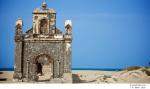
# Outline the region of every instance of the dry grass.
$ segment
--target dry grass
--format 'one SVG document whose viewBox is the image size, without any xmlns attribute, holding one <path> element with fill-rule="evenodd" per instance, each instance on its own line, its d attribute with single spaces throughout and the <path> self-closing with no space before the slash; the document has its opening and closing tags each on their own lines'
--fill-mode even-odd
<svg viewBox="0 0 150 89">
<path fill-rule="evenodd" d="M 127 68 L 124 70 L 131 71 L 141 69 L 143 67 L 137 66 L 132 66 Z"/>
</svg>

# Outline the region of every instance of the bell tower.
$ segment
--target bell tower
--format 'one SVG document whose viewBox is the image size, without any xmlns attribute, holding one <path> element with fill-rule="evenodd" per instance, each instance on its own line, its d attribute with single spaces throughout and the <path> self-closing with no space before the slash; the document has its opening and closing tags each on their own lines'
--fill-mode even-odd
<svg viewBox="0 0 150 89">
<path fill-rule="evenodd" d="M 55 30 L 56 26 L 56 13 L 54 9 L 51 9 L 47 8 L 47 6 L 46 2 L 43 2 L 41 6 L 41 8 L 36 8 L 33 12 L 33 34 L 37 34 L 42 35 L 51 34 L 52 32 L 56 32 L 51 30 Z"/>
</svg>

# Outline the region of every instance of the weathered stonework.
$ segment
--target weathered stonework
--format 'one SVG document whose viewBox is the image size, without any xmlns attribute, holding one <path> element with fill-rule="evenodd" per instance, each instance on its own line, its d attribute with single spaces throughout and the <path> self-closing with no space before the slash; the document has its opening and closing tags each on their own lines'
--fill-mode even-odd
<svg viewBox="0 0 150 89">
<path fill-rule="evenodd" d="M 16 45 L 15 50 L 15 54 L 14 79 L 15 81 L 28 82 L 44 81 L 53 82 L 72 82 L 71 71 L 71 52 L 72 32 L 72 25 L 70 20 L 65 21 L 65 28 L 66 32 L 62 33 L 56 26 L 56 13 L 54 9 L 49 9 L 48 10 L 47 5 L 44 1 L 41 8 L 39 10 L 38 8 L 34 10 L 33 15 L 33 27 L 30 29 L 24 34 L 22 31 L 23 22 L 22 19 L 18 19 L 16 23 L 15 43 Z"/>
</svg>

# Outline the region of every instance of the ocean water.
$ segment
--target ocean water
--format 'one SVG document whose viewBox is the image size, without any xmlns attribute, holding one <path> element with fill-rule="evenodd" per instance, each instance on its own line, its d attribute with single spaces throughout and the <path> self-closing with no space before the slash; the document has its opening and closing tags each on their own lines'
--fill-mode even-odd
<svg viewBox="0 0 150 89">
<path fill-rule="evenodd" d="M 115 68 L 72 68 L 73 73 L 74 72 L 76 71 L 89 70 L 96 70 L 99 71 L 97 70 L 106 71 L 121 71 L 123 69 Z"/>
<path fill-rule="evenodd" d="M 115 68 L 72 68 L 73 73 L 74 72 L 76 71 L 89 70 L 95 70 L 108 71 L 121 71 L 123 69 Z M 14 68 L 0 68 L 0 71 L 14 71 Z"/>
</svg>

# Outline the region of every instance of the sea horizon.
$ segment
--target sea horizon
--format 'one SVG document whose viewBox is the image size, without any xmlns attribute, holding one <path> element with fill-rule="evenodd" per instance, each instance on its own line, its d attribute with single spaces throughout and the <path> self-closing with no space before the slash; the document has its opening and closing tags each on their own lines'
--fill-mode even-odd
<svg viewBox="0 0 150 89">
<path fill-rule="evenodd" d="M 76 70 L 74 71 L 79 70 L 95 70 L 108 71 L 121 71 L 123 69 L 119 68 L 72 68 L 73 71 Z M 0 68 L 0 71 L 14 71 L 14 68 Z"/>
</svg>

